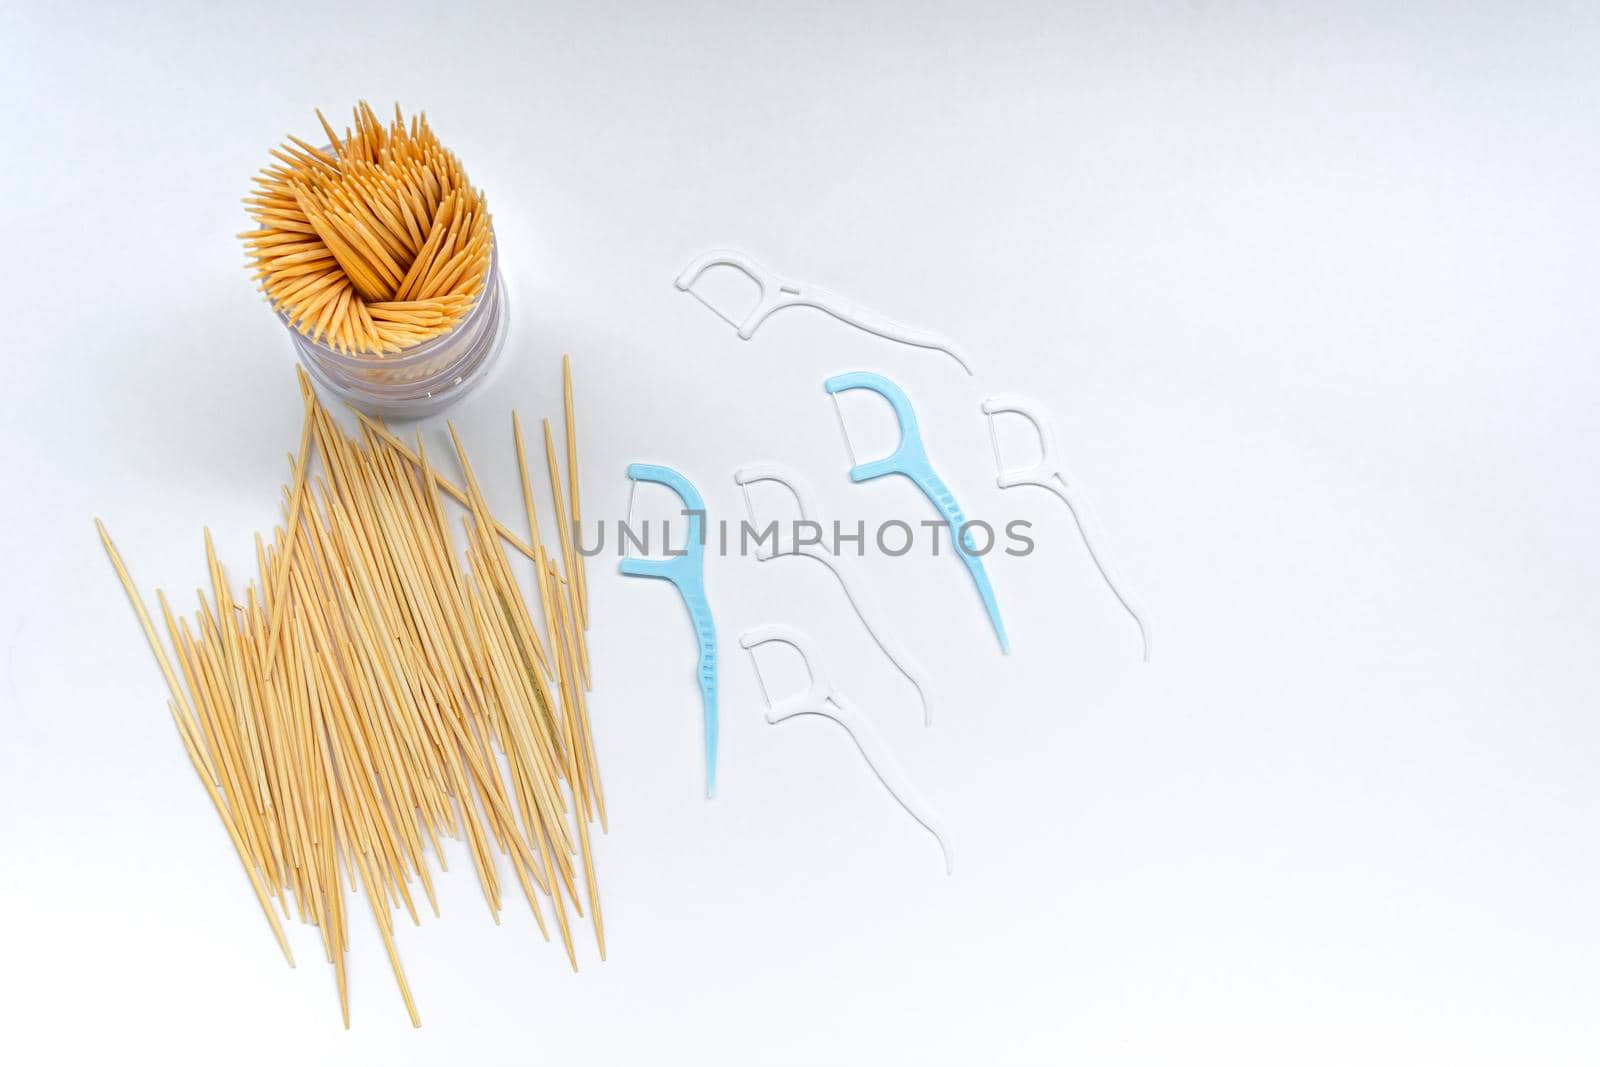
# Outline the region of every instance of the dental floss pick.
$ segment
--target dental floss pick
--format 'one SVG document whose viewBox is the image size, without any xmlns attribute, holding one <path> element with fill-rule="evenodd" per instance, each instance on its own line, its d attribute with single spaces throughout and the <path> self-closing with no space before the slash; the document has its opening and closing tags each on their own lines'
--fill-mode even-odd
<svg viewBox="0 0 1600 1067">
<path fill-rule="evenodd" d="M 805 556 L 823 563 L 837 578 L 854 610 L 874 641 L 895 667 L 916 689 L 924 710 L 924 725 L 931 724 L 931 706 L 925 670 L 892 634 L 880 604 L 859 570 L 849 559 L 822 543 L 802 545 L 779 525 L 775 547 L 767 547 L 759 538 L 756 543 L 756 557 L 764 562 L 780 556 Z M 748 464 L 735 471 L 734 480 L 741 487 L 751 523 L 758 524 L 748 487 L 752 482 L 769 481 L 784 485 L 797 500 L 801 520 L 822 523 L 810 485 L 795 471 L 781 464 Z"/>
<path fill-rule="evenodd" d="M 619 561 L 619 571 L 627 576 L 663 579 L 673 583 L 683 600 L 696 633 L 699 651 L 697 677 L 702 697 L 705 737 L 707 798 L 714 797 L 718 741 L 717 682 L 717 656 L 715 627 L 705 589 L 703 570 L 705 505 L 696 487 L 677 471 L 664 466 L 633 463 L 627 467 L 627 475 L 634 485 L 630 488 L 629 517 L 631 521 L 633 494 L 639 482 L 650 482 L 662 485 L 676 493 L 682 502 L 688 519 L 688 536 L 684 554 L 665 560 L 625 558 Z"/>
<path fill-rule="evenodd" d="M 931 806 L 910 782 L 869 721 L 832 683 L 827 674 L 821 657 L 808 637 L 792 627 L 779 624 L 769 624 L 753 628 L 740 636 L 740 645 L 750 653 L 757 677 L 768 705 L 766 717 L 769 724 L 776 724 L 799 715 L 814 714 L 833 720 L 847 732 L 878 779 L 903 808 L 936 839 L 943 855 L 947 874 L 953 874 L 953 854 L 940 820 Z M 754 648 L 772 642 L 787 644 L 799 653 L 810 677 L 810 685 L 804 694 L 774 701 L 762 675 Z"/>
<path fill-rule="evenodd" d="M 977 588 L 1003 652 L 1009 653 L 1009 644 L 992 587 L 981 559 L 964 541 L 961 531 L 967 520 L 954 496 L 932 468 L 920 435 L 914 411 L 904 391 L 883 376 L 870 372 L 858 371 L 837 375 L 826 380 L 824 387 L 833 398 L 852 463 L 850 479 L 858 483 L 893 474 L 903 475 L 917 485 L 949 525 L 956 553 L 968 570 Z M 858 389 L 873 391 L 887 400 L 893 409 L 900 428 L 900 442 L 890 456 L 862 463 L 857 462 L 837 402 L 837 393 Z"/>
<path fill-rule="evenodd" d="M 713 250 L 696 257 L 682 271 L 675 282 L 677 288 L 692 295 L 720 318 L 735 327 L 741 339 L 749 340 L 760 325 L 775 312 L 790 307 L 813 307 L 859 329 L 894 342 L 944 353 L 956 361 L 970 376 L 973 372 L 968 362 L 953 344 L 934 333 L 903 325 L 821 287 L 787 280 L 774 273 L 743 253 L 732 250 Z M 692 287 L 705 271 L 715 266 L 726 266 L 740 271 L 758 286 L 761 294 L 755 307 L 740 321 L 734 320 L 695 292 Z"/>
<path fill-rule="evenodd" d="M 997 484 L 1002 490 L 1028 484 L 1048 490 L 1063 501 L 1072 515 L 1091 558 L 1111 591 L 1134 621 L 1140 632 L 1144 661 L 1149 662 L 1151 642 L 1146 613 L 1141 604 L 1119 581 L 1110 562 L 1098 546 L 1103 542 L 1103 534 L 1093 511 L 1075 487 L 1077 483 L 1068 474 L 1059 457 L 1054 429 L 1048 416 L 1040 406 L 1022 397 L 1009 395 L 990 397 L 982 402 L 982 410 L 988 417 L 989 431 L 996 458 Z M 994 417 L 1004 413 L 1018 414 L 1034 426 L 1040 441 L 1041 457 L 1032 467 L 1010 469 L 1005 467 Z"/>
</svg>

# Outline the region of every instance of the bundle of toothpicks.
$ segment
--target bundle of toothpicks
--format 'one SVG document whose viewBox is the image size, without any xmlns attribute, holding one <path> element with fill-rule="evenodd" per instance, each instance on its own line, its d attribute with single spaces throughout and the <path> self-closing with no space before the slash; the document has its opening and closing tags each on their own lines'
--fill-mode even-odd
<svg viewBox="0 0 1600 1067">
<path fill-rule="evenodd" d="M 438 915 L 428 856 L 445 868 L 440 837 L 463 838 L 496 924 L 507 888 L 497 858 L 503 856 L 547 941 L 549 908 L 574 971 L 573 921 L 589 912 L 602 961 L 606 947 L 589 834 L 592 821 L 606 829 L 605 805 L 588 713 L 587 599 L 582 557 L 574 552 L 571 526 L 580 515 L 570 365 L 564 358 L 565 485 L 549 420 L 544 421 L 545 458 L 559 536 L 559 564 L 541 537 L 520 421 L 513 412 L 511 429 L 520 470 L 527 539 L 491 515 L 461 440 L 449 427 L 461 481 L 452 481 L 435 466 L 418 434 L 413 448 L 378 420 L 359 415 L 359 433 L 347 436 L 300 373 L 306 416 L 283 499 L 284 523 L 255 544 L 256 575 L 239 592 L 204 534 L 210 593 L 201 588 L 192 626 L 156 591 L 170 655 L 105 526 L 95 522 L 170 689 L 169 707 L 184 747 L 223 824 L 281 950 L 295 964 L 279 915 L 315 925 L 334 975 L 344 1025 L 349 1026 L 347 967 L 349 893 L 365 893 L 412 1024 L 421 1024 L 395 943 L 396 910 L 418 922 L 417 887 Z M 517 576 L 531 565 L 532 607 Z M 462 511 L 459 540 L 446 511 Z"/>
</svg>

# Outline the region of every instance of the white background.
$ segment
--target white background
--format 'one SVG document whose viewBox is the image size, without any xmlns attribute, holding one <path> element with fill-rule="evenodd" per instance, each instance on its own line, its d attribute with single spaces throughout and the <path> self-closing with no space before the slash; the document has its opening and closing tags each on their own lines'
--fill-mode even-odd
<svg viewBox="0 0 1600 1067">
<path fill-rule="evenodd" d="M 692 5 L 414 5 L 316 4 L 8 5 L 0 17 L 0 227 L 7 342 L 0 626 L 0 1058 L 22 1063 L 148 1056 L 171 1062 L 540 1062 L 1593 1063 L 1600 1052 L 1600 934 L 1597 473 L 1600 13 L 1590 4 Z M 185 604 L 203 579 L 201 524 L 241 575 L 255 530 L 270 528 L 300 416 L 288 342 L 242 270 L 240 198 L 270 145 L 361 98 L 424 108 L 495 210 L 513 317 L 493 381 L 453 412 L 499 511 L 519 515 L 508 413 L 555 414 L 560 353 L 575 359 L 587 512 L 617 516 L 629 460 L 671 463 L 698 482 L 714 515 L 739 515 L 736 465 L 778 459 L 806 472 L 833 518 L 931 515 L 904 480 L 854 486 L 821 379 L 860 367 L 894 376 L 917 401 L 933 458 L 971 514 L 1034 520 L 1040 552 L 990 562 L 1015 649 L 1001 658 L 967 580 L 951 558 L 871 565 L 898 629 L 938 679 L 933 729 L 815 563 L 711 559 L 707 575 L 724 649 L 722 790 L 704 801 L 692 634 L 672 590 L 591 562 L 593 710 L 613 829 L 597 848 L 612 959 L 584 944 L 576 977 L 518 905 L 494 928 L 460 847 L 441 881 L 443 917 L 398 935 L 425 1027 L 409 1028 L 370 920 L 353 931 L 350 1033 L 310 927 L 292 928 L 300 969 L 285 968 L 166 715 L 164 686 L 92 530 L 104 516 L 147 596 L 159 585 Z M 804 627 L 952 828 L 957 873 L 873 781 L 841 732 L 820 719 L 769 727 L 738 632 L 765 620 Z M 748 343 L 671 284 L 690 255 L 721 244 L 960 341 L 980 372 L 865 337 L 809 310 L 780 312 Z M 1053 497 L 997 490 L 979 399 L 1015 390 L 1043 403 L 1155 628 L 1149 666 Z M 865 441 L 888 411 L 858 404 L 847 413 Z"/>
</svg>

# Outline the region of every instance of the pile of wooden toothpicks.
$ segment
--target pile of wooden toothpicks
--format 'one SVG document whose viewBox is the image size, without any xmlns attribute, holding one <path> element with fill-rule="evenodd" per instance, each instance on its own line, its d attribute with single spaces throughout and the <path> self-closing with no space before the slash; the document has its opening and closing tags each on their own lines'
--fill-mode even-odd
<svg viewBox="0 0 1600 1067">
<path fill-rule="evenodd" d="M 450 428 L 461 484 L 437 471 L 418 434 L 414 449 L 377 420 L 358 415 L 359 433 L 347 437 L 300 373 L 306 416 L 284 501 L 285 521 L 267 541 L 256 535 L 256 575 L 239 595 L 205 534 L 210 594 L 201 589 L 193 627 L 156 592 L 172 651 L 170 656 L 103 523 L 96 525 L 171 690 L 170 709 L 185 748 L 230 837 L 281 950 L 294 963 L 278 912 L 315 924 L 334 972 L 343 1020 L 349 1026 L 347 892 L 365 892 L 413 1026 L 421 1024 L 394 942 L 394 913 L 401 908 L 417 922 L 416 887 L 438 913 L 427 854 L 441 861 L 440 836 L 464 838 L 489 908 L 498 923 L 504 889 L 495 854 L 504 855 L 547 940 L 545 905 L 551 908 L 572 967 L 577 967 L 568 912 L 591 917 L 602 960 L 605 938 L 590 844 L 590 822 L 606 827 L 605 807 L 588 715 L 587 599 L 582 557 L 574 551 L 572 528 L 580 516 L 570 366 L 563 360 L 566 486 L 549 422 L 544 422 L 545 454 L 559 537 L 559 567 L 541 540 L 520 422 L 511 417 L 529 540 L 492 516 L 459 437 Z M 531 611 L 507 545 L 531 561 L 536 607 Z M 446 495 L 463 507 L 464 551 L 447 516 Z"/>
</svg>

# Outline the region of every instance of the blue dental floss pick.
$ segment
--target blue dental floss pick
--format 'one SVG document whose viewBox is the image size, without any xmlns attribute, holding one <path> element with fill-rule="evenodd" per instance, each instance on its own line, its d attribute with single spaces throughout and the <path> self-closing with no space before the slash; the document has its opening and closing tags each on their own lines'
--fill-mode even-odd
<svg viewBox="0 0 1600 1067">
<path fill-rule="evenodd" d="M 627 475 L 634 483 L 649 482 L 663 485 L 676 493 L 682 502 L 688 519 L 688 536 L 684 553 L 665 560 L 624 558 L 619 563 L 619 571 L 626 576 L 665 579 L 676 587 L 685 604 L 697 636 L 699 655 L 697 675 L 703 703 L 706 763 L 706 789 L 708 799 L 714 795 L 718 742 L 716 631 L 705 589 L 703 571 L 705 507 L 701 495 L 692 483 L 676 470 L 660 465 L 633 463 L 627 467 Z"/>
<path fill-rule="evenodd" d="M 914 410 L 904 391 L 883 376 L 871 372 L 855 371 L 832 376 L 823 383 L 826 391 L 833 396 L 837 411 L 837 393 L 861 389 L 877 393 L 891 405 L 899 425 L 900 441 L 895 450 L 885 458 L 855 464 L 849 472 L 852 482 L 859 483 L 892 474 L 902 475 L 917 485 L 949 525 L 958 557 L 962 560 L 977 587 L 1003 652 L 1009 654 L 1009 644 L 991 584 L 981 559 L 968 543 L 970 535 L 961 533 L 967 521 L 952 493 L 932 468 L 921 439 Z M 850 448 L 848 434 L 845 430 L 846 445 Z M 840 412 L 841 430 L 845 426 Z"/>
</svg>

